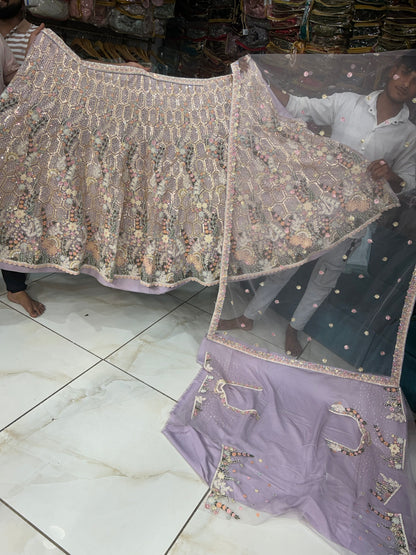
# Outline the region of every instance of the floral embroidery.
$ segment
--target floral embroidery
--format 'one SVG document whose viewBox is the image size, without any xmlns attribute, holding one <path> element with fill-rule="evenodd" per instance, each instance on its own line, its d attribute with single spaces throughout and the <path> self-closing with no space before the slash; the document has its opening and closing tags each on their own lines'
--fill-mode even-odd
<svg viewBox="0 0 416 555">
<path fill-rule="evenodd" d="M 356 449 L 349 448 L 335 441 L 326 438 L 326 442 L 331 451 L 341 453 L 350 456 L 355 456 L 360 455 L 364 452 L 365 446 L 371 443 L 370 435 L 366 427 L 366 423 L 359 413 L 354 409 L 350 408 L 346 408 L 339 402 L 333 404 L 329 409 L 332 413 L 353 418 L 356 422 L 361 433 L 360 443 Z"/>
<path fill-rule="evenodd" d="M 161 162 L 163 157 L 165 153 L 166 147 L 163 145 L 157 145 L 154 143 L 152 143 L 150 150 L 151 151 L 152 159 L 154 166 L 154 172 L 156 183 L 156 197 L 160 197 L 164 194 L 166 187 L 165 182 L 161 174 Z"/>
<path fill-rule="evenodd" d="M 410 552 L 403 523 L 402 515 L 399 513 L 390 513 L 392 512 L 383 513 L 375 509 L 373 506 L 369 505 L 370 510 L 374 512 L 378 517 L 383 520 L 383 524 L 386 528 L 390 530 L 394 537 L 396 544 L 399 549 L 398 553 L 401 555 L 410 555 Z"/>
<path fill-rule="evenodd" d="M 219 379 L 216 383 L 215 387 L 214 392 L 219 395 L 222 403 L 225 407 L 230 409 L 235 412 L 242 415 L 252 415 L 259 419 L 258 411 L 254 409 L 242 409 L 233 406 L 228 403 L 227 395 L 224 389 L 227 385 L 249 389 L 256 391 L 263 391 L 263 388 L 259 386 L 255 386 L 240 384 L 236 382 L 231 381 L 227 381 L 223 379 Z"/>
<path fill-rule="evenodd" d="M 389 413 L 386 417 L 387 419 L 394 420 L 398 422 L 406 422 L 406 417 L 404 413 L 403 406 L 401 389 L 394 387 L 384 387 L 385 391 L 389 393 L 389 398 L 384 404 L 384 406 L 389 409 Z"/>
<path fill-rule="evenodd" d="M 312 134 L 303 123 L 278 118 L 268 91 L 256 67 L 234 80 L 232 75 L 199 81 L 149 74 L 131 74 L 129 68 L 103 72 L 80 60 L 53 32 L 46 29 L 31 52 L 31 64 L 22 69 L 0 99 L 0 110 L 18 106 L 18 116 L 10 109 L 0 136 L 7 144 L 7 155 L 0 161 L 0 189 L 3 202 L 0 217 L 0 259 L 26 267 L 51 266 L 77 274 L 86 266 L 108 282 L 120 278 L 139 281 L 143 284 L 169 287 L 192 280 L 211 285 L 219 281 L 224 247 L 230 256 L 229 279 L 255 276 L 281 266 L 297 264 L 349 235 L 397 203 L 396 197 L 367 178 L 365 163 L 348 148 L 341 149 L 337 143 Z M 24 179 L 25 186 L 11 192 L 6 184 Z M 230 243 L 224 241 L 226 211 L 228 220 Z M 119 84 L 124 70 L 129 76 L 129 87 Z M 230 182 L 238 181 L 238 196 L 231 193 Z M 333 183 L 333 191 L 324 191 L 319 184 Z M 43 71 L 45 55 L 48 59 L 48 73 Z M 368 201 L 379 195 L 378 206 Z M 15 210 L 20 200 L 25 210 Z M 266 205 L 270 209 L 259 211 L 258 206 Z M 33 163 L 41 154 L 42 164 Z M 64 194 L 69 202 L 61 203 Z"/>
<path fill-rule="evenodd" d="M 8 89 L 4 89 L 6 90 L 0 95 L 0 113 L 4 112 L 10 108 L 18 104 L 18 99 L 14 96 L 12 94 Z"/>
<path fill-rule="evenodd" d="M 399 469 L 399 470 L 404 468 L 406 441 L 404 438 L 398 437 L 393 434 L 391 435 L 393 442 L 388 442 L 383 436 L 380 427 L 376 425 L 374 425 L 377 435 L 379 439 L 390 451 L 390 456 L 383 456 L 383 460 L 387 461 L 389 467 L 392 468 Z"/>
<path fill-rule="evenodd" d="M 231 518 L 238 519 L 240 518 L 228 505 L 233 490 L 229 482 L 234 481 L 229 472 L 230 466 L 234 464 L 241 464 L 241 458 L 250 458 L 255 457 L 248 453 L 240 451 L 232 447 L 226 446 L 222 447 L 221 459 L 211 485 L 211 489 L 205 502 L 205 507 L 215 514 L 218 514 L 221 510 Z"/>
<path fill-rule="evenodd" d="M 383 473 L 380 473 L 378 478 L 376 482 L 376 490 L 370 489 L 370 492 L 381 502 L 386 505 L 400 488 L 401 486 L 399 483 L 391 478 L 387 478 Z"/>
</svg>

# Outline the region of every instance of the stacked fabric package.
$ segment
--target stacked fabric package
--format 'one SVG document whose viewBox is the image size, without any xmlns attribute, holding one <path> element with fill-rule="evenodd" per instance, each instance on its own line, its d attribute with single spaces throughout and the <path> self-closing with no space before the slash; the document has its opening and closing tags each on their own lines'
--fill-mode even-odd
<svg viewBox="0 0 416 555">
<path fill-rule="evenodd" d="M 110 63 L 137 62 L 149 68 L 154 68 L 159 48 L 166 33 L 167 23 L 175 15 L 175 0 L 35 0 L 27 6 L 27 18 L 36 25 L 43 21 L 58 34 L 80 57 Z"/>
<path fill-rule="evenodd" d="M 301 37 L 305 42 L 305 52 L 318 53 L 339 53 L 346 52 L 348 45 L 352 19 L 353 9 L 353 2 L 350 0 L 316 0 L 312 2 L 308 0 L 304 12 L 301 28 Z"/>
<path fill-rule="evenodd" d="M 268 52 L 276 52 L 287 53 L 293 51 L 293 46 L 299 38 L 300 26 L 305 8 L 305 0 L 297 0 L 289 2 L 283 0 L 273 0 L 268 7 L 267 19 L 272 22 L 272 29 L 269 35 L 270 43 L 269 41 Z"/>
<path fill-rule="evenodd" d="M 221 75 L 228 73 L 230 64 L 237 58 L 234 45 L 232 40 L 235 34 L 235 29 L 239 22 L 239 0 L 211 0 L 208 15 L 208 34 L 203 49 L 203 63 L 200 68 L 199 77 L 207 77 Z"/>
<path fill-rule="evenodd" d="M 402 49 L 416 48 L 416 8 L 409 5 L 400 4 L 389 6 L 387 9 L 381 30 L 381 34 L 378 44 L 378 51 L 386 51 Z"/>
<path fill-rule="evenodd" d="M 174 12 L 175 4 L 174 0 L 143 0 L 117 0 L 116 6 L 112 8 L 109 17 L 109 26 L 115 31 L 145 38 L 164 37 L 168 19 L 174 17 Z"/>
<path fill-rule="evenodd" d="M 143 38 L 164 37 L 167 21 L 174 16 L 175 0 L 62 0 L 38 0 L 32 4 L 28 5 L 29 14 L 36 18 L 59 21 L 74 20 L 100 27 L 109 27 L 117 32 L 128 34 Z"/>
<path fill-rule="evenodd" d="M 373 51 L 378 43 L 382 22 L 386 12 L 386 4 L 385 0 L 360 0 L 355 2 L 353 14 L 352 26 L 348 52 L 353 53 L 363 53 Z"/>
<path fill-rule="evenodd" d="M 168 25 L 167 32 L 161 57 L 164 64 L 166 73 L 188 77 L 210 77 L 229 73 L 229 66 L 238 56 L 235 42 L 238 37 L 237 27 L 241 27 L 240 16 L 240 0 L 200 0 L 196 2 L 191 0 L 177 0 L 176 4 L 175 19 L 172 25 Z"/>
<path fill-rule="evenodd" d="M 305 7 L 305 0 L 294 0 L 292 3 L 285 0 L 267 0 L 262 2 L 254 0 L 245 0 L 243 3 L 243 14 L 246 26 L 249 30 L 253 27 L 262 28 L 268 33 L 268 37 L 264 36 L 264 41 L 267 45 L 266 51 L 269 53 L 276 52 L 286 53 L 292 51 L 294 43 L 298 40 L 300 25 Z"/>
<path fill-rule="evenodd" d="M 242 0 L 242 15 L 243 29 L 246 29 L 246 34 L 248 38 L 256 33 L 258 37 L 257 44 L 251 44 L 243 38 L 240 42 L 242 46 L 251 51 L 257 48 L 258 52 L 266 51 L 268 53 L 276 52 L 281 53 L 292 52 L 294 43 L 299 39 L 300 22 L 302 18 L 305 6 L 305 0 L 297 0 L 289 2 L 285 0 Z"/>
<path fill-rule="evenodd" d="M 145 51 L 151 62 L 145 56 L 133 54 L 133 59 L 150 64 L 153 72 L 178 76 L 204 78 L 213 77 L 229 73 L 231 63 L 246 54 L 303 52 L 308 53 L 363 53 L 412 48 L 416 47 L 416 0 L 398 3 L 399 0 L 139 0 L 33 0 L 28 12 L 40 21 L 57 21 L 57 31 L 67 43 L 86 56 L 114 61 L 121 59 L 130 60 L 119 48 L 101 48 L 101 30 L 105 29 L 117 45 L 135 46 Z M 59 32 L 59 26 L 65 27 L 72 20 L 87 28 L 87 34 L 76 34 L 77 40 Z M 92 27 L 96 29 L 92 47 L 85 38 Z M 146 44 L 130 44 L 135 40 Z"/>
</svg>

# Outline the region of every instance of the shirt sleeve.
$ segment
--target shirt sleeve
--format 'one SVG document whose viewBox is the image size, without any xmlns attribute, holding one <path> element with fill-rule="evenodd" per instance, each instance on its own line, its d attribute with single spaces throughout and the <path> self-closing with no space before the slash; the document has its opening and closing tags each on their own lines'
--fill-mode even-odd
<svg viewBox="0 0 416 555">
<path fill-rule="evenodd" d="M 399 194 L 408 192 L 416 187 L 416 133 L 415 131 L 405 144 L 406 146 L 400 150 L 400 155 L 395 159 L 391 168 L 406 184 L 402 191 Z"/>
<path fill-rule="evenodd" d="M 299 117 L 306 120 L 312 120 L 318 125 L 332 125 L 335 119 L 335 115 L 339 110 L 344 101 L 345 93 L 336 93 L 327 97 L 319 98 L 299 97 L 291 95 L 286 108 L 294 117 Z"/>
<path fill-rule="evenodd" d="M 19 66 L 6 42 L 5 42 L 3 38 L 2 44 L 4 57 L 3 62 L 3 74 L 5 82 L 9 81 L 14 72 L 16 72 Z"/>
</svg>

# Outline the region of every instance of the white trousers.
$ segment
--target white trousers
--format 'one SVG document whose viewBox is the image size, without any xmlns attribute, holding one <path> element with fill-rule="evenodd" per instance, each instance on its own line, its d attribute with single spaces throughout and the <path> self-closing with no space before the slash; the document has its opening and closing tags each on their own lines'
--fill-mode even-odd
<svg viewBox="0 0 416 555">
<path fill-rule="evenodd" d="M 347 239 L 320 257 L 316 262 L 306 288 L 305 292 L 292 317 L 291 326 L 297 330 L 302 330 L 317 309 L 329 294 L 336 283 L 346 264 L 345 254 L 358 246 L 359 242 L 355 239 Z M 258 287 L 254 296 L 243 313 L 249 319 L 255 320 L 260 318 L 282 289 L 296 272 L 298 268 L 283 271 L 267 278 L 262 285 Z"/>
</svg>

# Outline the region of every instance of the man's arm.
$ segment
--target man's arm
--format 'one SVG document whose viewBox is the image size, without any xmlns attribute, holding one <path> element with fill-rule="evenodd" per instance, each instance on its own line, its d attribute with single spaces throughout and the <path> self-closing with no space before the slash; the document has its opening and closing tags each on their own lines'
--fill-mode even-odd
<svg viewBox="0 0 416 555">
<path fill-rule="evenodd" d="M 45 27 L 44 23 L 42 23 L 31 33 L 27 46 L 25 56 L 27 55 L 36 39 L 36 38 Z"/>
<path fill-rule="evenodd" d="M 290 95 L 278 88 L 273 85 L 270 84 L 270 88 L 273 93 L 281 103 L 284 107 L 286 107 L 289 101 L 290 97 Z"/>
<path fill-rule="evenodd" d="M 10 49 L 2 37 L 3 44 L 1 45 L 3 49 L 4 55 L 4 59 L 3 68 L 1 68 L 3 72 L 3 76 L 4 84 L 7 85 L 10 83 L 16 73 L 19 66 L 14 57 Z"/>
<path fill-rule="evenodd" d="M 369 164 L 368 169 L 371 176 L 375 179 L 386 179 L 396 194 L 410 191 L 416 187 L 416 128 L 403 138 L 403 146 L 390 165 L 383 159 L 378 159 Z"/>
<path fill-rule="evenodd" d="M 382 159 L 376 160 L 369 164 L 368 168 L 367 168 L 372 178 L 376 180 L 384 179 L 388 181 L 392 189 L 396 194 L 401 193 L 406 185 L 406 181 L 401 177 L 393 171 L 386 161 Z"/>
</svg>

